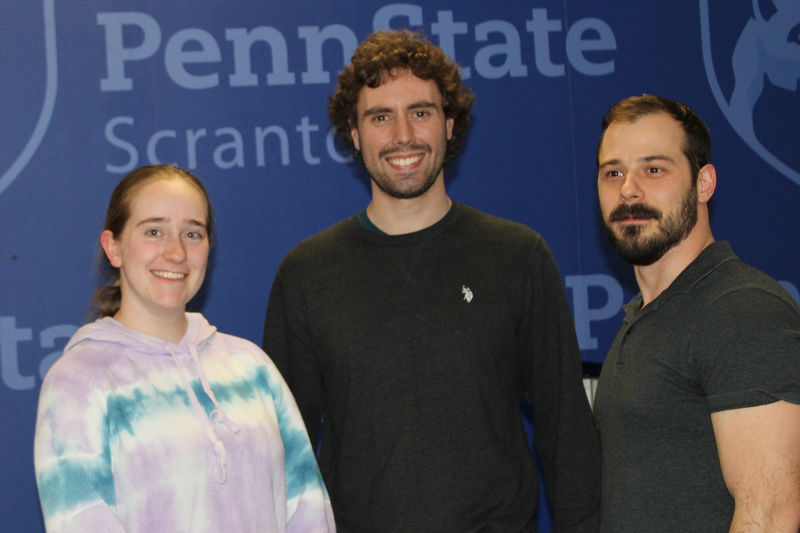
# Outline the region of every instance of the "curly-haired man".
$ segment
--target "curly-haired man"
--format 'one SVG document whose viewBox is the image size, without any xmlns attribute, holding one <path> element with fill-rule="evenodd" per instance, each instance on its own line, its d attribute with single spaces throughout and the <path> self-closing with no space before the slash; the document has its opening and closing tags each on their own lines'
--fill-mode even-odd
<svg viewBox="0 0 800 533">
<path fill-rule="evenodd" d="M 322 427 L 320 462 L 340 532 L 535 531 L 539 484 L 536 464 L 520 420 L 520 400 L 528 400 L 534 412 L 535 437 L 553 506 L 555 531 L 596 531 L 599 505 L 599 444 L 582 384 L 578 346 L 560 275 L 548 246 L 538 234 L 522 225 L 487 215 L 450 199 L 445 190 L 444 167 L 456 157 L 474 98 L 462 82 L 457 65 L 439 48 L 409 31 L 376 32 L 361 44 L 340 76 L 329 106 L 330 118 L 370 174 L 372 199 L 365 210 L 300 243 L 284 258 L 272 287 L 264 332 L 264 345 L 291 387 L 313 440 Z"/>
</svg>

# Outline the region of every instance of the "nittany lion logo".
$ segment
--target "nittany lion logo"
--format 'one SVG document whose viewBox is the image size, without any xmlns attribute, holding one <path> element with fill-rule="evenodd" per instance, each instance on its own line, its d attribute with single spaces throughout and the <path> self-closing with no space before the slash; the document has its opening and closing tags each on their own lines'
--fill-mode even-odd
<svg viewBox="0 0 800 533">
<path fill-rule="evenodd" d="M 2 62 L 0 68 L 3 90 L 0 90 L 0 96 L 3 100 L 0 104 L 4 125 L 0 140 L 0 194 L 12 183 L 29 162 L 40 145 L 51 119 L 55 102 L 57 86 L 57 73 L 54 6 L 54 0 L 43 0 L 42 5 L 24 2 L 0 6 L 0 12 L 9 27 L 14 28 L 14 21 L 31 19 L 28 13 L 18 11 L 35 9 L 41 25 L 34 28 L 17 28 L 19 35 L 13 30 L 9 30 L 2 40 Z M 43 81 L 43 91 L 38 87 L 31 87 L 31 80 L 40 74 Z M 24 61 L 17 60 L 12 54 L 13 49 L 24 55 Z M 42 49 L 40 58 L 32 57 L 32 49 Z M 41 39 L 29 48 L 26 43 L 37 37 Z M 41 73 L 35 72 L 36 61 L 41 65 Z M 27 99 L 39 98 L 35 103 Z"/>
<path fill-rule="evenodd" d="M 700 0 L 700 5 L 703 57 L 709 83 L 717 103 L 729 122 L 745 142 L 764 160 L 800 186 L 800 137 L 796 123 L 800 108 L 800 0 L 751 0 L 747 6 L 744 1 L 733 3 L 728 0 Z M 758 117 L 771 116 L 783 121 L 784 127 L 774 127 L 766 120 L 759 122 Z M 737 11 L 736 7 L 744 7 L 747 11 Z"/>
</svg>

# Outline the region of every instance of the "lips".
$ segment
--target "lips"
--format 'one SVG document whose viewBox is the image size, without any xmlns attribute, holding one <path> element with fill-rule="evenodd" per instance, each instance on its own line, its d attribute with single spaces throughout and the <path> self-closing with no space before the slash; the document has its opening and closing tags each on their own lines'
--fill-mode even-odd
<svg viewBox="0 0 800 533">
<path fill-rule="evenodd" d="M 432 148 L 427 144 L 412 144 L 408 145 L 387 147 L 379 152 L 379 157 L 384 159 L 389 165 L 398 170 L 409 169 L 419 165 L 426 154 L 432 153 Z"/>
<path fill-rule="evenodd" d="M 161 278 L 171 280 L 181 280 L 185 278 L 188 274 L 184 273 L 165 271 L 151 271 L 155 276 Z"/>
<path fill-rule="evenodd" d="M 413 155 L 399 157 L 387 157 L 386 160 L 389 165 L 398 169 L 403 168 L 411 167 L 419 163 L 423 158 L 425 154 L 417 154 Z"/>
</svg>

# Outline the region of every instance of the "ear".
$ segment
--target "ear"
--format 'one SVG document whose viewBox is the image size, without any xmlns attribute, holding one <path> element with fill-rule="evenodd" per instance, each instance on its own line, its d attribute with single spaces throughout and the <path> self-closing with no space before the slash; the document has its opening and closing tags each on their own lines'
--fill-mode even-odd
<svg viewBox="0 0 800 533">
<path fill-rule="evenodd" d="M 697 181 L 698 201 L 702 203 L 706 203 L 710 200 L 714 193 L 717 179 L 715 167 L 711 164 L 707 164 L 698 170 L 698 174 Z"/>
<path fill-rule="evenodd" d="M 350 133 L 353 140 L 354 146 L 357 151 L 360 151 L 360 142 L 358 130 L 356 126 L 351 126 Z"/>
<path fill-rule="evenodd" d="M 110 230 L 105 230 L 101 233 L 100 242 L 102 247 L 111 265 L 116 268 L 120 268 L 122 263 L 119 248 L 119 244 Z"/>
<path fill-rule="evenodd" d="M 447 140 L 448 140 L 452 139 L 454 120 L 453 118 L 447 118 L 446 121 Z"/>
</svg>

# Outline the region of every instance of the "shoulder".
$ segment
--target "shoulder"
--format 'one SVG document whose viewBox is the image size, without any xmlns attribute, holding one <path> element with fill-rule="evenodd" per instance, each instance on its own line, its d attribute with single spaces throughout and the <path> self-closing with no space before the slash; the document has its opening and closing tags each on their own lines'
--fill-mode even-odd
<svg viewBox="0 0 800 533">
<path fill-rule="evenodd" d="M 42 383 L 40 394 L 42 400 L 47 397 L 54 394 L 61 397 L 65 394 L 77 396 L 88 396 L 105 388 L 109 368 L 119 357 L 119 351 L 113 349 L 109 343 L 88 339 L 70 347 L 61 355 L 47 372 Z"/>
<path fill-rule="evenodd" d="M 328 248 L 334 248 L 344 242 L 354 239 L 358 235 L 360 227 L 354 217 L 349 217 L 334 224 L 326 229 L 303 240 L 291 249 L 288 255 L 304 255 Z"/>
<path fill-rule="evenodd" d="M 329 255 L 338 253 L 350 243 L 358 242 L 360 228 L 354 216 L 340 221 L 326 229 L 303 240 L 290 249 L 281 262 L 280 271 L 285 272 L 304 264 L 324 262 Z"/>
<path fill-rule="evenodd" d="M 700 292 L 709 304 L 724 310 L 734 310 L 747 314 L 772 309 L 779 313 L 788 313 L 800 318 L 800 308 L 788 292 L 774 279 L 762 271 L 744 262 L 737 258 L 733 258 L 721 264 L 700 282 Z"/>
<path fill-rule="evenodd" d="M 736 359 L 753 364 L 760 364 L 769 360 L 777 361 L 786 358 L 795 360 L 797 356 L 797 341 L 800 337 L 800 308 L 788 292 L 769 276 L 754 267 L 734 258 L 721 264 L 700 281 L 688 295 L 690 299 L 681 311 L 688 321 L 694 317 L 692 327 L 695 334 L 688 336 L 700 354 L 717 354 L 726 362 Z"/>
<path fill-rule="evenodd" d="M 208 350 L 221 351 L 233 354 L 238 353 L 249 354 L 261 357 L 265 356 L 263 350 L 253 342 L 245 338 L 216 331 L 213 336 L 208 339 L 205 348 Z"/>
<path fill-rule="evenodd" d="M 457 230 L 467 232 L 475 238 L 481 238 L 502 245 L 523 245 L 532 247 L 547 246 L 541 235 L 527 225 L 483 212 L 463 204 L 457 204 L 460 211 L 458 221 L 454 226 Z"/>
<path fill-rule="evenodd" d="M 227 364 L 240 364 L 246 366 L 252 365 L 258 367 L 263 367 L 269 375 L 279 373 L 273 362 L 263 349 L 253 342 L 245 338 L 223 333 L 217 331 L 213 336 L 208 339 L 203 347 L 203 353 L 217 357 L 224 357 Z"/>
</svg>

